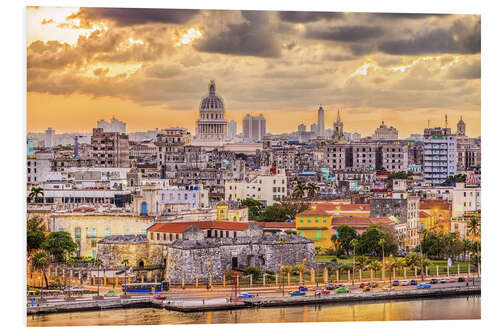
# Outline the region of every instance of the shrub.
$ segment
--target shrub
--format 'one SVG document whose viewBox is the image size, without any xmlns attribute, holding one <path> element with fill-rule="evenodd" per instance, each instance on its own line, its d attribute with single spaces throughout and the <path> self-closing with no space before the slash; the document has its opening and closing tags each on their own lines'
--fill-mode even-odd
<svg viewBox="0 0 500 333">
<path fill-rule="evenodd" d="M 344 254 L 342 254 L 338 256 L 338 258 L 344 260 L 348 258 L 348 256 Z"/>
<path fill-rule="evenodd" d="M 269 275 L 274 276 L 276 273 L 274 271 L 270 270 L 266 270 L 265 273 Z"/>
<path fill-rule="evenodd" d="M 335 256 L 331 258 L 330 262 L 337 262 L 337 256 L 336 258 Z"/>
<path fill-rule="evenodd" d="M 247 275 L 252 275 L 254 279 L 255 279 L 259 278 L 262 274 L 262 272 L 259 268 L 252 266 L 247 266 L 249 267 L 245 268 L 244 273 Z"/>
<path fill-rule="evenodd" d="M 326 268 L 329 274 L 332 274 L 330 273 L 334 272 L 334 267 L 331 265 L 327 265 Z"/>
<path fill-rule="evenodd" d="M 335 252 L 332 248 L 328 248 L 325 250 L 325 254 L 328 255 L 334 255 L 335 253 Z"/>
</svg>

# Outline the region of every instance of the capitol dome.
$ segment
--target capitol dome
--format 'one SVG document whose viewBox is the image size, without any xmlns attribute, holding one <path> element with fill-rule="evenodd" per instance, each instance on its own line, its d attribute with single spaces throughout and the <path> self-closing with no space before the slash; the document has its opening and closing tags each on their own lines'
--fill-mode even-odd
<svg viewBox="0 0 500 333">
<path fill-rule="evenodd" d="M 201 103 L 200 104 L 200 110 L 204 111 L 220 109 L 218 110 L 224 110 L 224 103 L 221 97 L 217 96 L 215 92 L 215 83 L 214 81 L 210 81 L 209 88 L 209 95 L 202 99 Z"/>
</svg>

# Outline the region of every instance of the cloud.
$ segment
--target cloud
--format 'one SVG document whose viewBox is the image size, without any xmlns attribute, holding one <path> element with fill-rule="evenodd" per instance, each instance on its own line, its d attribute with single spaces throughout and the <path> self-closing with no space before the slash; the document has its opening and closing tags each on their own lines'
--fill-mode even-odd
<svg viewBox="0 0 500 333">
<path fill-rule="evenodd" d="M 447 29 L 443 28 L 438 28 L 428 31 L 421 32 L 410 38 L 384 42 L 379 45 L 379 50 L 385 53 L 397 55 L 413 55 L 436 54 L 444 53 L 465 54 L 473 54 L 481 52 L 481 34 L 480 19 L 470 29 L 463 21 L 456 20 L 451 27 Z"/>
<path fill-rule="evenodd" d="M 281 47 L 277 38 L 270 29 L 271 28 L 268 18 L 269 13 L 260 11 L 242 11 L 242 16 L 248 21 L 240 24 L 228 24 L 225 30 L 215 35 L 209 35 L 203 39 L 197 40 L 194 44 L 195 49 L 202 52 L 215 53 L 243 56 L 252 56 L 270 58 L 276 58 L 281 56 Z"/>
<path fill-rule="evenodd" d="M 180 66 L 176 65 L 171 65 L 155 64 L 145 69 L 145 74 L 147 77 L 156 78 L 167 78 L 176 76 L 182 73 L 182 70 Z"/>
<path fill-rule="evenodd" d="M 334 41 L 347 42 L 355 42 L 379 37 L 383 35 L 384 31 L 381 27 L 375 26 L 355 25 L 350 26 L 339 26 L 320 28 L 308 28 L 306 32 L 306 38 Z"/>
<path fill-rule="evenodd" d="M 453 65 L 448 71 L 447 78 L 454 79 L 481 79 L 481 64 L 480 60 L 476 60 L 475 62 L 462 64 L 461 63 Z"/>
<path fill-rule="evenodd" d="M 369 15 L 384 19 L 393 19 L 397 20 L 406 19 L 419 20 L 431 17 L 444 17 L 450 14 L 438 14 L 416 13 L 370 13 Z"/>
<path fill-rule="evenodd" d="M 80 19 L 92 21 L 108 20 L 113 22 L 116 26 L 127 26 L 140 25 L 150 23 L 159 23 L 182 24 L 187 22 L 196 16 L 199 12 L 199 10 L 187 9 L 167 9 L 133 8 L 99 8 L 82 8 L 76 13 L 71 15 L 66 19 Z"/>
<path fill-rule="evenodd" d="M 314 22 L 322 20 L 339 19 L 344 19 L 344 13 L 330 12 L 310 12 L 288 11 L 280 11 L 278 15 L 281 20 L 286 22 L 293 23 L 307 23 Z"/>
</svg>

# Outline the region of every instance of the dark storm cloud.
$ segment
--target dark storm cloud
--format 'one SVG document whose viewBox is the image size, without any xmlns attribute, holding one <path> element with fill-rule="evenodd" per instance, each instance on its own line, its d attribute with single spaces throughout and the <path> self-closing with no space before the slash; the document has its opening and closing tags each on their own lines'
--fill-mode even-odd
<svg viewBox="0 0 500 333">
<path fill-rule="evenodd" d="M 279 42 L 272 30 L 268 18 L 269 13 L 260 11 L 242 11 L 242 16 L 248 21 L 240 24 L 228 24 L 225 30 L 215 35 L 209 35 L 205 38 L 197 41 L 194 44 L 195 49 L 202 52 L 226 54 L 233 55 L 275 58 L 281 56 L 281 50 Z"/>
<path fill-rule="evenodd" d="M 481 33 L 480 20 L 477 21 L 472 28 L 467 27 L 462 21 L 456 20 L 449 29 L 437 28 L 430 31 L 418 34 L 411 38 L 384 42 L 379 46 L 379 50 L 385 53 L 397 55 L 415 55 L 432 54 L 447 53 L 470 54 L 480 53 L 481 49 Z"/>
<path fill-rule="evenodd" d="M 114 22 L 118 26 L 128 26 L 152 23 L 164 23 L 181 24 L 188 21 L 198 14 L 199 10 L 185 9 L 159 9 L 137 8 L 81 8 L 80 11 L 69 16 L 68 19 L 73 19 L 77 18 L 81 19 L 94 21 L 101 20 L 109 20 Z"/>
<path fill-rule="evenodd" d="M 310 12 L 288 11 L 279 11 L 279 18 L 283 21 L 291 23 L 307 23 L 314 22 L 325 19 L 325 20 L 334 19 L 344 19 L 344 13 L 328 12 Z"/>
<path fill-rule="evenodd" d="M 423 19 L 431 17 L 444 17 L 450 14 L 427 14 L 421 13 L 423 14 L 415 13 L 371 13 L 367 15 L 369 15 L 384 19 L 412 19 L 416 20 Z"/>
<path fill-rule="evenodd" d="M 306 38 L 324 40 L 346 42 L 353 42 L 375 38 L 380 37 L 384 32 L 383 28 L 376 26 L 353 25 L 351 26 L 340 26 L 320 28 L 315 28 L 307 29 Z"/>
</svg>

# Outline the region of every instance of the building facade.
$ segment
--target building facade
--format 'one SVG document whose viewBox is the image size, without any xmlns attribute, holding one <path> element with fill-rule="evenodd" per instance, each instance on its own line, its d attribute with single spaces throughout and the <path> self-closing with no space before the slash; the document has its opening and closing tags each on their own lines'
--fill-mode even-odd
<svg viewBox="0 0 500 333">
<path fill-rule="evenodd" d="M 209 88 L 209 95 L 203 98 L 200 104 L 200 117 L 197 122 L 196 135 L 196 140 L 224 140 L 228 134 L 228 124 L 224 117 L 225 115 L 225 106 L 222 98 L 216 94 L 216 86 L 214 81 L 210 81 Z"/>
<path fill-rule="evenodd" d="M 106 132 L 101 128 L 94 128 L 91 139 L 92 153 L 92 157 L 96 167 L 117 168 L 125 168 L 130 167 L 129 148 L 129 141 L 127 135 L 116 132 Z"/>
</svg>

